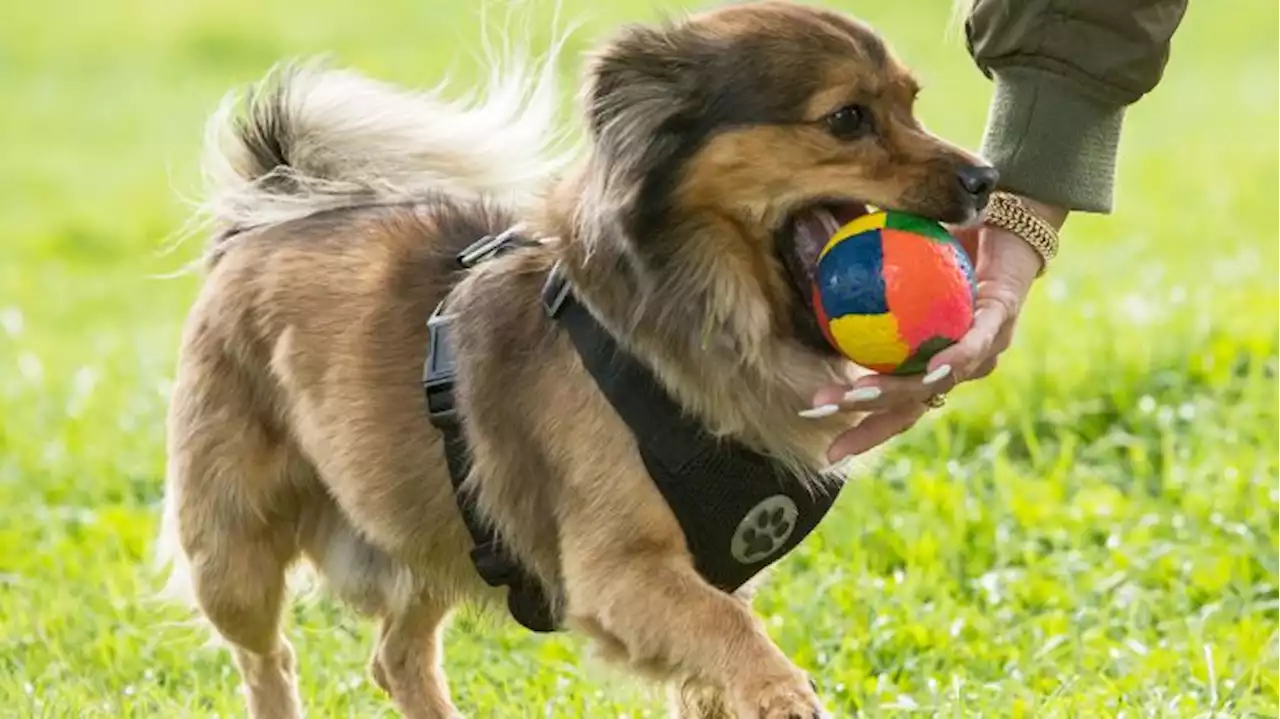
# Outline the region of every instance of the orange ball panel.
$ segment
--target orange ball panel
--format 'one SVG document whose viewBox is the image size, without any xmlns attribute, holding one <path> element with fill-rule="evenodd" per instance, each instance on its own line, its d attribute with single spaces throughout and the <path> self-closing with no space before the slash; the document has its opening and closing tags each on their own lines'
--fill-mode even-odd
<svg viewBox="0 0 1280 719">
<path fill-rule="evenodd" d="M 899 318 L 903 337 L 912 352 L 924 342 L 934 337 L 960 338 L 967 330 L 972 318 L 972 299 L 967 280 L 957 265 L 952 244 L 932 241 L 918 235 L 889 229 L 881 230 L 883 237 L 883 274 L 885 281 L 886 300 L 892 316 Z"/>
</svg>

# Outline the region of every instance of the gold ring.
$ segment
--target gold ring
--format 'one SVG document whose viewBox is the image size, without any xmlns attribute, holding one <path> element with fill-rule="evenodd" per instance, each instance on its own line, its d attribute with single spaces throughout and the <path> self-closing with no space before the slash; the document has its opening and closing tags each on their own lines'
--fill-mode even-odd
<svg viewBox="0 0 1280 719">
<path fill-rule="evenodd" d="M 946 402 L 946 394 L 937 394 L 930 397 L 924 401 L 924 404 L 931 409 L 935 409 L 943 407 Z"/>
</svg>

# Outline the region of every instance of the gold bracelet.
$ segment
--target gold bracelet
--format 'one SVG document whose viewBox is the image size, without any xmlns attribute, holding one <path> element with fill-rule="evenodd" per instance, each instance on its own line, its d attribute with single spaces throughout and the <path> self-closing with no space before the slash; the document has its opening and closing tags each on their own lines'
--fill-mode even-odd
<svg viewBox="0 0 1280 719">
<path fill-rule="evenodd" d="M 1052 225 L 1032 210 L 1018 196 L 998 190 L 991 195 L 983 217 L 984 223 L 1007 231 L 1015 235 L 1032 247 L 1042 260 L 1042 267 L 1037 275 L 1042 275 L 1058 252 L 1059 240 L 1058 233 Z"/>
</svg>

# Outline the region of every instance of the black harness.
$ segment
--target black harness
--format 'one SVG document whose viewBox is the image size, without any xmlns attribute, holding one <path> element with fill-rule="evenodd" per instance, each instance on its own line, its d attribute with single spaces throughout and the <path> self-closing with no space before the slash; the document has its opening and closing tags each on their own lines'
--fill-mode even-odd
<svg viewBox="0 0 1280 719">
<path fill-rule="evenodd" d="M 834 502 L 841 486 L 801 481 L 777 461 L 730 440 L 716 439 L 678 406 L 645 366 L 619 347 L 612 336 L 575 297 L 571 286 L 557 265 L 546 280 L 542 300 L 546 311 L 568 334 L 585 368 L 634 436 L 648 472 L 679 523 L 700 576 L 724 592 L 732 592 L 798 545 L 818 524 Z M 474 543 L 471 558 L 481 578 L 492 587 L 508 586 L 508 607 L 514 619 L 531 630 L 542 632 L 558 630 L 559 622 L 541 584 L 505 550 L 462 487 L 469 465 L 469 452 L 454 405 L 455 361 L 449 339 L 449 319 L 440 305 L 429 320 L 429 349 L 424 378 L 430 420 L 443 433 L 446 457 L 458 505 Z M 458 256 L 464 269 L 511 249 L 533 244 L 512 231 L 481 239 Z"/>
</svg>

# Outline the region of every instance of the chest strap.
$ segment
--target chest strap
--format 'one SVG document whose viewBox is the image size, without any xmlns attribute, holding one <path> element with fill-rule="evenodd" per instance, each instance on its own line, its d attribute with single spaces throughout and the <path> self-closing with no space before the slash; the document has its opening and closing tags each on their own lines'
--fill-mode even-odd
<svg viewBox="0 0 1280 719">
<path fill-rule="evenodd" d="M 726 592 L 734 592 L 770 564 L 784 556 L 814 530 L 836 500 L 841 485 L 831 482 L 821 483 L 818 477 L 799 478 L 781 463 L 734 440 L 711 436 L 700 422 L 685 413 L 640 361 L 617 345 L 616 340 L 575 297 L 566 279 L 558 268 L 551 273 L 543 294 L 547 311 L 569 334 L 582 362 L 605 397 L 634 434 L 644 465 L 681 527 L 698 573 L 709 583 Z"/>
<path fill-rule="evenodd" d="M 645 467 L 682 529 L 697 570 L 707 582 L 726 592 L 733 592 L 800 543 L 820 522 L 835 501 L 840 485 L 799 479 L 779 462 L 732 440 L 713 437 L 675 402 L 644 365 L 618 345 L 613 337 L 575 297 L 570 284 L 557 266 L 549 276 L 542 295 L 546 312 L 567 332 L 587 372 L 634 435 Z M 430 419 L 444 434 L 446 455 L 458 505 L 476 546 L 470 554 L 480 576 L 491 586 L 509 586 L 508 607 L 514 619 L 534 631 L 552 631 L 559 626 L 540 584 L 503 548 L 462 489 L 470 456 L 453 405 L 453 384 L 457 372 L 447 334 L 447 316 L 438 308 L 429 322 L 432 329 L 425 381 Z M 510 236 L 480 259 L 516 246 Z"/>
</svg>

